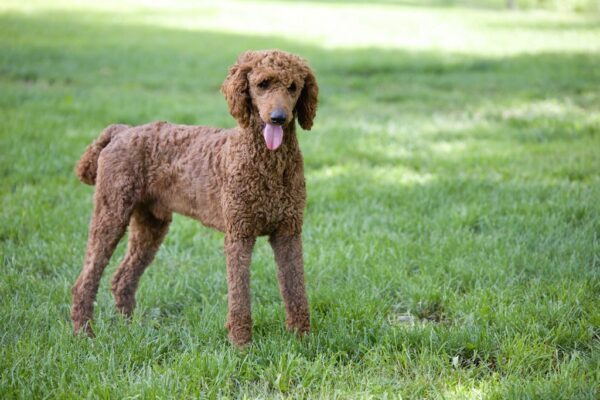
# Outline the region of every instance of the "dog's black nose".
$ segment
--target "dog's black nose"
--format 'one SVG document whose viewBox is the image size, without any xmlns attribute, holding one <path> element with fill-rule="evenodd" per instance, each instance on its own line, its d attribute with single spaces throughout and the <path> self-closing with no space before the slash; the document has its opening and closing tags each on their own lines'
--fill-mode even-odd
<svg viewBox="0 0 600 400">
<path fill-rule="evenodd" d="M 286 113 L 281 109 L 277 109 L 272 112 L 271 112 L 270 116 L 271 122 L 275 124 L 281 125 L 286 122 L 287 117 Z"/>
</svg>

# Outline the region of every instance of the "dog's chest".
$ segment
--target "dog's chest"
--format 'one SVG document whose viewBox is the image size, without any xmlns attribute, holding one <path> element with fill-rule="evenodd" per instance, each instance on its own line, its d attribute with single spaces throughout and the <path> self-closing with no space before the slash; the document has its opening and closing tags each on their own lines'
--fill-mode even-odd
<svg viewBox="0 0 600 400">
<path fill-rule="evenodd" d="M 251 173 L 247 171 L 242 177 L 230 179 L 228 192 L 232 194 L 226 199 L 225 212 L 228 225 L 236 230 L 248 235 L 265 235 L 273 232 L 282 224 L 302 214 L 301 205 L 297 197 L 303 197 L 303 187 L 299 189 L 284 171 L 275 174 L 270 171 L 258 168 Z"/>
<path fill-rule="evenodd" d="M 288 194 L 290 189 L 289 184 L 285 179 L 283 173 L 274 174 L 260 173 L 262 171 L 256 171 L 256 173 L 246 175 L 241 185 L 236 192 L 240 194 L 240 198 L 248 208 L 250 215 L 254 214 L 257 215 L 268 214 L 271 218 L 275 219 L 284 214 L 286 209 L 290 207 L 291 203 Z"/>
</svg>

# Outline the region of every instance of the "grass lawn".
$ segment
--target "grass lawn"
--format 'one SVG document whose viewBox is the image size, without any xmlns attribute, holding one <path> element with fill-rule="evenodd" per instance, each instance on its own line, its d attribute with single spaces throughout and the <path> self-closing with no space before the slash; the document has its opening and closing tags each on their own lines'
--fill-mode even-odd
<svg viewBox="0 0 600 400">
<path fill-rule="evenodd" d="M 0 7 L 0 398 L 385 398 L 600 398 L 600 20 L 589 15 L 536 11 L 509 12 L 488 7 L 444 6 L 442 1 L 378 1 L 369 3 L 335 1 L 193 2 L 86 2 L 5 0 Z M 276 47 L 298 53 L 311 61 L 321 86 L 321 106 L 312 132 L 299 132 L 305 160 L 308 198 L 304 229 L 306 276 L 314 332 L 301 342 L 286 332 L 271 251 L 265 239 L 258 240 L 252 263 L 254 342 L 246 351 L 234 350 L 225 337 L 226 293 L 223 235 L 177 215 L 164 245 L 141 281 L 136 316 L 130 325 L 117 315 L 108 289 L 110 277 L 124 253 L 123 242 L 106 270 L 97 299 L 94 341 L 71 336 L 70 288 L 81 268 L 94 189 L 79 183 L 72 170 L 84 148 L 110 122 L 138 124 L 160 119 L 191 124 L 234 126 L 218 89 L 237 54 L 246 49 Z"/>
</svg>

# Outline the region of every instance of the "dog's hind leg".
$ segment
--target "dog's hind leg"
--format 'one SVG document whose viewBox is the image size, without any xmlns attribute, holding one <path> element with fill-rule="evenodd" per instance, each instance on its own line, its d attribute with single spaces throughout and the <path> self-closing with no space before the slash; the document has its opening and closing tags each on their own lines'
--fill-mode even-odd
<svg viewBox="0 0 600 400">
<path fill-rule="evenodd" d="M 83 328 L 89 336 L 93 336 L 93 332 L 89 323 L 93 316 L 94 303 L 102 274 L 112 255 L 118 243 L 124 234 L 136 203 L 138 194 L 133 185 L 131 179 L 124 179 L 123 174 L 120 179 L 115 181 L 112 173 L 103 174 L 99 169 L 95 199 L 95 206 L 89 230 L 87 249 L 83 269 L 72 289 L 72 305 L 71 314 L 76 334 Z"/>
<path fill-rule="evenodd" d="M 118 311 L 129 317 L 133 314 L 136 303 L 135 296 L 139 280 L 147 266 L 151 263 L 168 230 L 171 220 L 171 213 L 167 214 L 158 218 L 145 206 L 137 206 L 134 211 L 129 226 L 129 236 L 127 254 L 119 267 L 113 276 L 112 283 L 112 291 Z"/>
</svg>

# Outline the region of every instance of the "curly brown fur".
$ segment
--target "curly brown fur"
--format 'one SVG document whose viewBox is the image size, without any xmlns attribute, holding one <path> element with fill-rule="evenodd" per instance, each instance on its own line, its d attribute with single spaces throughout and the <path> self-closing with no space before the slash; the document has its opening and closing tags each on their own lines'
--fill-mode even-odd
<svg viewBox="0 0 600 400">
<path fill-rule="evenodd" d="M 243 53 L 231 68 L 222 88 L 232 116 L 238 121 L 239 127 L 231 129 L 178 125 L 160 122 L 140 126 L 110 125 L 86 151 L 77 165 L 77 174 L 84 183 L 96 184 L 95 207 L 90 225 L 87 249 L 83 269 L 73 288 L 72 317 L 76 333 L 83 329 L 90 335 L 93 305 L 101 276 L 116 246 L 129 226 L 130 231 L 127 255 L 113 276 L 112 289 L 118 310 L 130 317 L 135 306 L 135 293 L 140 277 L 153 258 L 167 232 L 173 211 L 189 216 L 225 233 L 229 311 L 226 325 L 232 343 L 242 347 L 251 340 L 250 265 L 252 250 L 257 236 L 268 235 L 275 254 L 281 291 L 287 315 L 287 327 L 301 334 L 310 331 L 309 312 L 304 285 L 301 234 L 306 197 L 302 157 L 296 136 L 295 118 L 306 131 L 311 128 L 316 113 L 318 88 L 314 75 L 304 60 L 294 55 L 276 50 Z M 264 123 L 274 123 L 273 110 L 283 111 L 285 118 L 275 122 L 284 128 L 281 146 L 272 151 L 267 148 L 263 134 Z"/>
<path fill-rule="evenodd" d="M 285 306 L 287 316 L 286 325 L 288 329 L 297 331 L 300 334 L 307 333 L 310 328 L 309 313 L 307 300 L 305 295 L 304 280 L 304 272 L 302 254 L 302 244 L 300 235 L 296 234 L 289 236 L 277 233 L 270 237 L 270 242 L 274 252 L 276 262 L 278 269 L 277 274 L 280 286 L 280 290 Z"/>
<path fill-rule="evenodd" d="M 88 147 L 78 162 L 76 168 L 76 174 L 80 179 L 81 182 L 89 185 L 94 185 L 95 183 L 97 171 L 97 164 L 100 152 L 108 145 L 114 135 L 119 132 L 127 129 L 130 126 L 121 124 L 114 124 L 106 128 L 97 139 L 90 145 Z"/>
</svg>

